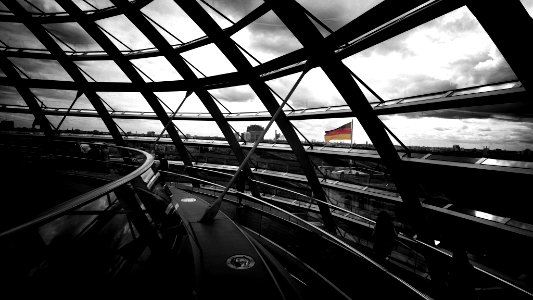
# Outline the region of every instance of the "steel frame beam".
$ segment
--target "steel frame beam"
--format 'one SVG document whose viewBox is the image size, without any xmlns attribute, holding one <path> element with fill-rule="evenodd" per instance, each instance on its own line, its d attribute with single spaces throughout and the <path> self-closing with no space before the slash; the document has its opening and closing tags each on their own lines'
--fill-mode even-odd
<svg viewBox="0 0 533 300">
<path fill-rule="evenodd" d="M 147 101 L 163 125 L 166 126 L 171 120 L 169 116 L 166 112 L 154 93 L 146 88 L 146 84 L 142 77 L 135 69 L 133 65 L 128 59 L 124 57 L 120 51 L 93 21 L 78 7 L 71 0 L 59 0 L 58 3 L 66 12 L 75 17 L 80 26 L 113 58 L 113 60 L 132 82 L 132 84 L 140 86 L 141 93 Z M 185 164 L 191 166 L 192 162 L 188 152 L 183 143 L 175 126 L 168 126 L 167 131 L 174 143 L 179 153 L 181 158 Z"/>
<path fill-rule="evenodd" d="M 267 4 L 262 4 L 247 15 L 228 28 L 222 30 L 229 35 L 233 35 L 269 11 Z M 9 57 L 20 57 L 46 59 L 50 59 L 51 55 L 44 49 L 14 48 L 4 48 Z M 87 60 L 111 60 L 112 58 L 104 51 L 78 51 L 80 52 L 64 51 L 69 55 L 71 55 L 72 60 L 78 61 Z M 178 45 L 173 45 L 175 53 L 181 53 L 207 45 L 211 43 L 212 39 L 208 36 L 204 36 L 188 42 Z M 131 59 L 154 57 L 161 55 L 156 48 L 147 48 L 145 49 L 134 49 L 133 51 L 123 52 L 124 55 Z M 129 8 L 134 11 L 133 2 Z M 18 20 L 14 18 L 13 22 L 17 22 Z"/>
<path fill-rule="evenodd" d="M 266 84 L 253 69 L 253 67 L 231 39 L 209 15 L 196 1 L 179 1 L 174 0 L 208 36 L 213 39 L 215 44 L 241 74 L 248 78 L 250 86 L 265 106 L 272 116 L 280 106 Z M 276 121 L 278 126 L 285 136 L 302 168 L 314 197 L 323 201 L 327 201 L 326 195 L 320 184 L 318 177 L 305 150 L 285 113 L 281 112 Z M 331 231 L 335 230 L 335 226 L 333 218 L 329 209 L 326 205 L 320 204 L 319 205 L 325 228 Z"/>
<path fill-rule="evenodd" d="M 491 1 L 467 0 L 467 6 L 474 15 L 491 38 L 530 95 L 533 95 L 533 59 L 531 59 L 531 53 L 533 53 L 533 46 L 529 43 L 525 43 L 523 39 L 527 39 L 526 32 L 533 32 L 533 20 L 524 7 L 519 1 L 506 1 L 505 4 Z"/>
<path fill-rule="evenodd" d="M 417 0 L 404 1 L 400 3 L 388 0 L 379 4 L 325 38 L 327 42 L 336 47 L 340 58 L 344 58 L 356 53 L 455 9 L 464 4 L 461 0 L 448 0 L 444 1 L 436 0 L 431 1 Z M 264 81 L 295 73 L 303 69 L 303 65 L 298 64 L 306 59 L 304 49 L 299 49 L 253 68 L 256 73 L 261 75 Z M 198 79 L 203 86 L 218 86 L 210 88 L 219 88 L 247 83 L 246 78 L 237 73 L 230 73 Z M 255 10 L 232 26 L 223 30 L 226 34 L 231 35 L 243 28 L 265 13 L 268 9 L 267 5 L 263 4 Z M 49 59 L 51 54 L 36 52 L 35 48 L 30 52 L 20 51 L 20 49 L 6 49 L 6 55 L 10 57 L 21 57 Z M 175 52 L 179 53 L 200 47 L 212 42 L 212 37 L 204 36 L 175 48 Z M 158 56 L 160 53 L 154 49 L 137 49 L 132 53 L 122 53 L 130 59 Z M 92 54 L 80 52 L 77 56 L 75 52 L 69 57 L 73 60 L 110 60 L 109 55 Z M 188 85 L 183 82 L 176 81 L 171 83 L 154 83 L 154 89 L 175 90 L 182 90 Z M 373 27 L 366 24 L 377 26 L 388 23 L 394 23 L 394 26 L 387 26 L 376 32 L 372 32 Z M 130 84 L 118 83 L 117 88 L 130 85 L 124 88 L 136 89 Z M 398 18 L 410 10 L 415 10 L 406 17 Z M 427 2 L 432 4 L 417 8 L 420 4 Z"/>
<path fill-rule="evenodd" d="M 391 175 L 395 180 L 400 194 L 407 205 L 411 206 L 415 211 L 422 207 L 416 194 L 412 183 L 406 181 L 402 175 L 403 167 L 400 159 L 382 123 L 378 118 L 368 101 L 349 72 L 348 68 L 335 56 L 333 48 L 325 42 L 321 34 L 306 15 L 300 5 L 291 0 L 281 3 L 275 1 L 265 0 L 271 5 L 272 9 L 308 52 L 315 59 L 342 96 L 366 132 L 390 171 Z"/>
<path fill-rule="evenodd" d="M 35 96 L 32 91 L 21 82 L 21 77 L 15 68 L 12 62 L 8 59 L 0 51 L 0 67 L 9 78 L 14 81 L 14 86 L 21 96 L 27 105 L 29 110 L 34 116 L 36 121 L 38 121 L 40 128 L 44 132 L 45 136 L 50 137 L 54 136 L 53 130 L 44 112 L 41 108 L 39 104 L 36 100 Z"/>
<path fill-rule="evenodd" d="M 30 16 L 38 23 L 42 24 L 51 23 L 55 23 L 76 22 L 76 19 L 71 16 L 72 15 L 61 13 L 30 13 Z M 91 20 L 95 21 L 116 16 L 121 12 L 115 7 L 108 7 L 103 9 L 95 10 L 91 10 L 85 11 L 91 19 Z M 0 15 L 0 22 L 17 22 L 19 19 L 14 15 Z M 148 4 L 154 0 L 137 0 L 131 3 L 135 8 L 140 9 Z"/>
<path fill-rule="evenodd" d="M 513 103 L 527 103 L 530 98 L 524 87 L 515 87 L 505 89 L 455 96 L 444 96 L 437 98 L 405 102 L 398 99 L 387 101 L 380 105 L 372 107 L 377 115 L 384 115 L 425 111 L 432 110 L 469 107 L 474 106 L 491 105 Z M 334 118 L 342 118 L 351 117 L 353 114 L 348 106 L 335 106 L 333 107 L 321 107 L 305 109 L 298 109 L 288 112 L 287 116 L 289 120 L 308 120 Z M 266 121 L 270 120 L 270 116 L 266 110 L 261 112 L 251 112 L 223 113 L 226 120 L 235 121 Z M 151 112 L 133 111 L 114 111 L 109 114 L 116 119 L 141 119 L 157 120 L 157 116 Z M 212 121 L 213 119 L 209 113 L 178 113 L 172 119 L 177 120 Z M 32 113 L 27 107 L 16 105 L 0 105 L 0 111 L 20 113 Z M 78 109 L 70 111 L 70 116 L 89 117 L 98 117 L 98 113 L 94 110 Z M 43 110 L 45 115 L 63 115 L 66 109 L 48 107 Z M 388 104 L 392 102 L 397 102 L 393 104 Z"/>
<path fill-rule="evenodd" d="M 324 41 L 323 36 L 306 15 L 302 7 L 295 1 L 289 0 L 282 3 L 278 1 L 265 0 L 271 5 L 272 9 L 313 58 L 317 60 L 319 65 L 340 93 L 367 134 L 387 167 L 396 185 L 398 192 L 402 198 L 407 216 L 405 220 L 413 225 L 414 229 L 423 241 L 432 241 L 431 234 L 426 225 L 428 221 L 416 191 L 416 185 L 409 180 L 408 169 L 402 162 L 385 129 L 384 125 L 374 112 L 368 101 L 352 76 L 349 70 L 335 54 L 335 48 Z M 436 293 L 440 293 L 445 287 L 444 282 L 445 270 L 436 260 L 433 253 L 423 253 L 426 258 Z"/>
<path fill-rule="evenodd" d="M 77 90 L 84 93 L 99 115 L 113 137 L 115 143 L 120 146 L 126 145 L 116 125 L 110 116 L 109 113 L 95 91 L 87 85 L 88 82 L 76 65 L 71 61 L 60 47 L 46 31 L 43 26 L 35 22 L 28 12 L 16 1 L 8 1 L 2 0 L 5 6 L 9 8 L 16 16 L 23 20 L 23 23 L 35 36 L 50 52 L 73 79 Z"/>
<path fill-rule="evenodd" d="M 123 11 L 124 15 L 141 31 L 168 61 L 174 68 L 185 80 L 193 82 L 197 81 L 197 76 L 185 61 L 181 55 L 175 52 L 172 46 L 146 18 L 142 14 L 139 10 L 128 9 L 131 4 L 128 0 L 110 0 L 114 5 Z M 245 157 L 244 153 L 229 124 L 213 99 L 206 89 L 200 86 L 196 86 L 193 90 L 206 108 L 222 132 L 239 163 L 243 162 Z M 254 182 L 249 181 L 250 189 L 254 197 L 260 197 L 260 194 Z M 249 164 L 246 164 L 243 169 L 245 177 L 253 176 Z"/>
</svg>

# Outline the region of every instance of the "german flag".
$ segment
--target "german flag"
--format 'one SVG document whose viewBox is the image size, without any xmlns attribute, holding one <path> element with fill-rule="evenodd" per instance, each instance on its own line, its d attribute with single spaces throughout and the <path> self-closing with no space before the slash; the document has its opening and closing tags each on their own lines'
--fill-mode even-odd
<svg viewBox="0 0 533 300">
<path fill-rule="evenodd" d="M 352 131 L 351 122 L 348 123 L 343 125 L 342 126 L 335 129 L 329 131 L 325 131 L 324 139 L 327 142 L 331 140 L 351 140 L 352 138 Z"/>
</svg>

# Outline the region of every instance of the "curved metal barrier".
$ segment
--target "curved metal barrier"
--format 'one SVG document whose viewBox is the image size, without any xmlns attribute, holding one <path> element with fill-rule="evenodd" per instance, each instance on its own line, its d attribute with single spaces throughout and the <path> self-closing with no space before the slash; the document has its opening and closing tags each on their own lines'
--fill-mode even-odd
<svg viewBox="0 0 533 300">
<path fill-rule="evenodd" d="M 242 197 L 248 200 L 269 208 L 280 214 L 280 217 L 285 217 L 288 221 L 304 228 L 318 235 L 322 238 L 327 240 L 348 251 L 352 254 L 358 256 L 368 264 L 378 269 L 385 274 L 424 299 L 432 299 L 405 281 L 389 271 L 384 267 L 366 255 L 339 238 L 309 222 L 293 214 L 270 203 L 247 194 L 239 192 L 233 189 L 229 189 L 228 194 Z M 166 179 L 176 179 L 183 178 L 197 182 L 212 185 L 222 189 L 226 187 L 209 181 L 185 175 L 166 171 L 162 171 L 162 173 Z"/>
<path fill-rule="evenodd" d="M 133 171 L 118 179 L 88 192 L 73 198 L 48 210 L 32 220 L 4 231 L 0 233 L 0 238 L 6 237 L 41 225 L 56 219 L 71 212 L 76 209 L 100 198 L 101 197 L 110 193 L 134 179 L 140 176 L 150 169 L 154 161 L 154 157 L 144 151 L 132 148 L 117 146 L 113 146 L 107 145 L 107 147 L 115 148 L 123 153 L 128 152 L 133 152 L 143 156 L 144 158 L 143 163 Z M 81 159 L 85 159 L 78 157 L 70 157 L 68 158 Z M 90 143 L 82 143 L 86 145 Z M 92 144 L 96 146 L 100 144 Z"/>
<path fill-rule="evenodd" d="M 320 219 L 320 216 L 317 205 L 311 206 L 312 202 L 325 204 L 331 209 L 333 216 L 349 221 L 357 220 L 362 222 L 368 229 L 372 230 L 375 225 L 376 221 L 341 207 L 335 205 L 289 189 L 253 179 L 248 179 L 261 186 L 265 186 L 291 194 L 297 197 L 290 197 L 291 202 L 287 202 L 276 200 L 275 195 L 269 196 L 262 194 L 266 199 L 276 201 L 283 205 L 291 205 L 303 210 L 315 212 L 314 217 Z M 444 250 L 426 243 L 418 239 L 410 237 L 400 232 L 396 239 L 397 244 L 396 247 L 404 247 L 420 259 L 420 261 L 415 261 L 413 267 L 413 272 L 416 273 L 416 268 L 425 267 L 424 256 L 419 252 L 428 251 L 448 259 L 452 259 L 452 254 Z M 504 287 L 512 290 L 523 296 L 533 297 L 532 293 L 514 283 L 491 272 L 487 268 L 480 264 L 473 262 L 472 266 L 480 275 L 485 276 L 494 280 Z M 231 174 L 206 168 L 192 166 L 186 168 L 192 168 L 227 177 L 231 177 Z M 224 187 L 221 185 L 206 181 L 201 182 L 212 185 L 215 187 Z M 251 195 L 243 194 L 249 199 L 253 198 L 255 200 Z M 243 193 L 233 190 L 233 194 L 241 194 Z M 215 188 L 214 192 L 221 192 L 221 190 Z M 361 226 L 361 222 L 352 225 Z M 357 243 L 362 245 L 360 239 Z M 339 232 L 340 237 L 345 237 Z M 368 242 L 364 247 L 369 247 Z M 214 193 L 212 197 L 217 197 Z M 263 200 L 256 200 L 263 202 Z"/>
</svg>

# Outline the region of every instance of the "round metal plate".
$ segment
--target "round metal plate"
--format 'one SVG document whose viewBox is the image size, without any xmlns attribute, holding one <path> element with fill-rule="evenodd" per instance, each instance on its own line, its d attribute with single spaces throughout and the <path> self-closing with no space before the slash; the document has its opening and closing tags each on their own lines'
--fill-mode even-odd
<svg viewBox="0 0 533 300">
<path fill-rule="evenodd" d="M 253 258 L 249 256 L 245 255 L 236 255 L 229 257 L 226 262 L 226 263 L 230 268 L 237 269 L 247 269 L 252 268 L 255 264 L 255 262 Z"/>
</svg>

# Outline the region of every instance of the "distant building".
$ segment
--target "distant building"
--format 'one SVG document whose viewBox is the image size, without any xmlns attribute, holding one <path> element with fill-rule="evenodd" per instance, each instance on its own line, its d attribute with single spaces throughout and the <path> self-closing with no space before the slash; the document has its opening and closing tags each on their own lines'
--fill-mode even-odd
<svg viewBox="0 0 533 300">
<path fill-rule="evenodd" d="M 148 131 L 147 134 L 147 136 L 154 137 L 155 135 L 155 131 Z"/>
<path fill-rule="evenodd" d="M 459 145 L 453 145 L 452 148 L 453 151 L 457 151 L 457 152 L 461 151 L 461 149 Z"/>
<path fill-rule="evenodd" d="M 254 142 L 259 139 L 259 138 L 264 130 L 264 127 L 263 127 L 259 125 L 251 125 L 247 127 L 247 133 L 251 134 L 250 135 L 250 139 L 246 141 Z"/>
</svg>

